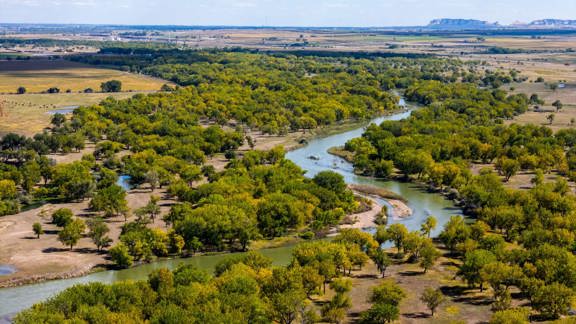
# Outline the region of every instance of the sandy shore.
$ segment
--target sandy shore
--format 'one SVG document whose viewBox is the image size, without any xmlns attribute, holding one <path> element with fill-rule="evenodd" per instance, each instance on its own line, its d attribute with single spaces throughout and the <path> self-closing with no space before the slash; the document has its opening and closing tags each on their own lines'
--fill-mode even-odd
<svg viewBox="0 0 576 324">
<path fill-rule="evenodd" d="M 355 228 L 359 229 L 374 228 L 378 226 L 374 221 L 376 217 L 382 210 L 383 206 L 374 200 L 371 199 L 372 203 L 372 209 L 361 213 L 350 215 L 350 219 L 356 220 L 354 224 L 344 224 L 339 226 L 340 229 Z"/>
<path fill-rule="evenodd" d="M 340 229 L 353 228 L 361 229 L 374 228 L 378 226 L 374 221 L 376 217 L 382 210 L 383 206 L 373 199 L 369 198 L 372 202 L 372 209 L 365 212 L 360 213 L 351 215 L 350 218 L 357 221 L 353 224 L 346 224 L 338 226 Z M 386 201 L 392 206 L 391 214 L 394 219 L 399 219 L 409 217 L 411 216 L 413 212 L 411 208 L 407 206 L 407 204 L 402 201 L 398 200 L 392 200 L 390 199 Z"/>
<path fill-rule="evenodd" d="M 402 218 L 406 218 L 412 216 L 413 212 L 411 208 L 404 202 L 400 200 L 387 199 L 388 203 L 393 207 L 392 210 L 392 216 L 397 219 Z"/>
</svg>

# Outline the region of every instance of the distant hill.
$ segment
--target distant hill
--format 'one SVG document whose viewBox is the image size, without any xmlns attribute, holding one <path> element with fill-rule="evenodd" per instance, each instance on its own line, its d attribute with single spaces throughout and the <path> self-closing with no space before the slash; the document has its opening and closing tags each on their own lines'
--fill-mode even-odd
<svg viewBox="0 0 576 324">
<path fill-rule="evenodd" d="M 427 26 L 428 28 L 437 29 L 475 29 L 496 28 L 501 26 L 497 23 L 490 23 L 486 21 L 477 20 L 471 19 L 452 19 L 444 18 L 442 19 L 435 19 L 430 22 Z"/>
<path fill-rule="evenodd" d="M 540 19 L 542 20 L 537 20 L 533 21 L 528 25 L 532 26 L 536 26 L 553 27 L 576 27 L 576 20 L 572 20 L 550 19 Z"/>
</svg>

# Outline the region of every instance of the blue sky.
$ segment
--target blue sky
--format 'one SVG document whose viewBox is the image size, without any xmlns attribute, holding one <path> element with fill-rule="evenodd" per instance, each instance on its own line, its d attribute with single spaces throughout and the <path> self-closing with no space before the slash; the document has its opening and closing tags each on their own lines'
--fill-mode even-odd
<svg viewBox="0 0 576 324">
<path fill-rule="evenodd" d="M 133 24 L 214 25 L 287 26 L 385 26 L 422 25 L 434 18 L 472 18 L 508 24 L 517 21 L 528 21 L 545 18 L 576 19 L 576 0 L 371 0 L 0 0 L 0 23 L 70 23 Z"/>
</svg>

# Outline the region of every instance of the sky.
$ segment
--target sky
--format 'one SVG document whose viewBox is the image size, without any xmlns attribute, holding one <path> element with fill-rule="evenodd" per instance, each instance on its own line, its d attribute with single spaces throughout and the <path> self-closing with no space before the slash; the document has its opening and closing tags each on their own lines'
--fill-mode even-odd
<svg viewBox="0 0 576 324">
<path fill-rule="evenodd" d="M 527 22 L 544 18 L 576 19 L 576 0 L 368 0 L 0 0 L 0 23 L 45 23 L 155 25 L 218 25 L 241 26 L 347 26 L 359 27 L 408 26 L 425 25 L 433 18 L 462 18 L 477 19 L 508 24 L 517 21 Z"/>
</svg>

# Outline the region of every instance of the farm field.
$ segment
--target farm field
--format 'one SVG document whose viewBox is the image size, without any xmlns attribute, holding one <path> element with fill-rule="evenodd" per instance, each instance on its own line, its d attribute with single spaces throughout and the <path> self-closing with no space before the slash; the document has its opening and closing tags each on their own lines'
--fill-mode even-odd
<svg viewBox="0 0 576 324">
<path fill-rule="evenodd" d="M 0 105 L 3 105 L 3 114 L 0 118 L 0 135 L 12 132 L 30 136 L 43 131 L 43 129 L 49 125 L 51 116 L 50 112 L 70 107 L 97 104 L 104 99 L 111 96 L 118 99 L 126 99 L 140 92 L 123 92 L 121 93 L 90 93 L 92 94 L 78 93 L 42 94 L 6 95 L 0 95 Z"/>
<path fill-rule="evenodd" d="M 37 93 L 45 91 L 52 87 L 58 87 L 62 93 L 70 90 L 75 93 L 91 87 L 94 91 L 100 91 L 100 87 L 101 83 L 114 79 L 122 82 L 123 91 L 146 91 L 159 90 L 162 85 L 166 83 L 165 81 L 156 79 L 149 77 L 110 69 L 98 68 L 74 62 L 62 60 L 34 59 L 33 60 L 17 61 L 0 61 L 0 93 L 15 93 L 20 86 L 25 87 L 28 93 Z"/>
</svg>

